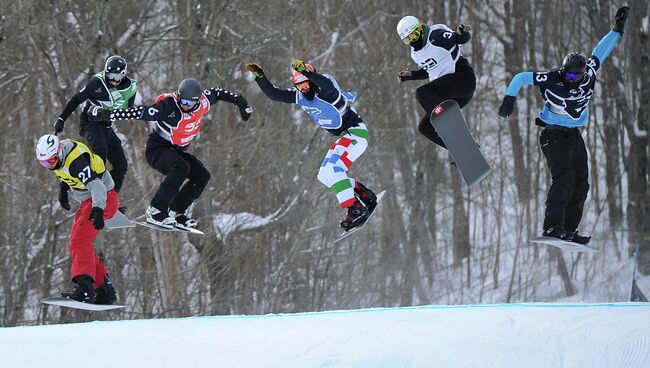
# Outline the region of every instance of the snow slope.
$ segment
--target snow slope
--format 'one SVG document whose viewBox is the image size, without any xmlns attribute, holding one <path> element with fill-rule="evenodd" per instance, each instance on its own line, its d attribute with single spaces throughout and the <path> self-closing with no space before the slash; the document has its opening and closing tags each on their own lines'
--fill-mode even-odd
<svg viewBox="0 0 650 368">
<path fill-rule="evenodd" d="M 189 318 L 117 321 L 7 328 L 0 329 L 0 367 L 21 367 L 261 367 L 526 367 L 650 367 L 650 303 L 592 304 L 542 304 L 431 306 L 306 313 L 286 315 L 197 317 Z"/>
</svg>

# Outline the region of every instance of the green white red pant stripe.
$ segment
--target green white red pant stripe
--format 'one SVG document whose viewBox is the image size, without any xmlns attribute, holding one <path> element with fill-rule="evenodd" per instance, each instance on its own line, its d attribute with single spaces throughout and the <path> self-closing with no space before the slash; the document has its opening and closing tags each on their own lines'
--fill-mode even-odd
<svg viewBox="0 0 650 368">
<path fill-rule="evenodd" d="M 355 199 L 354 189 L 355 185 L 355 180 L 347 176 L 347 172 L 355 161 L 364 153 L 368 145 L 368 139 L 369 135 L 366 125 L 362 123 L 357 126 L 344 131 L 337 139 L 328 151 L 322 163 L 318 173 L 318 180 L 328 187 L 334 192 L 341 207 L 345 208 L 350 206 L 354 203 Z"/>
</svg>

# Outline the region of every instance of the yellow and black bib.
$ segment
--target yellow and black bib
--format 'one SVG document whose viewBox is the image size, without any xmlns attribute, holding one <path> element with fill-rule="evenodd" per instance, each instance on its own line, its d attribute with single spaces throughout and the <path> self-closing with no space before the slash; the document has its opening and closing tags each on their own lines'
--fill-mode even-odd
<svg viewBox="0 0 650 368">
<path fill-rule="evenodd" d="M 64 182 L 74 189 L 81 190 L 87 190 L 86 184 L 90 181 L 92 177 L 101 177 L 106 170 L 104 163 L 101 157 L 93 153 L 85 144 L 73 140 L 69 140 L 74 144 L 73 148 L 66 155 L 63 166 L 60 169 L 54 170 L 55 174 Z M 89 166 L 86 157 L 90 157 L 90 164 Z M 89 156 L 81 157 L 86 154 Z M 76 162 L 74 160 L 81 160 Z"/>
</svg>

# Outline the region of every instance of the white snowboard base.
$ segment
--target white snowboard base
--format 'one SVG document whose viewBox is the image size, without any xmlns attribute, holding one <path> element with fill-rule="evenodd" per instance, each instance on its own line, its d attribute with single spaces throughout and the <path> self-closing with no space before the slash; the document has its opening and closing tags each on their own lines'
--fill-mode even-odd
<svg viewBox="0 0 650 368">
<path fill-rule="evenodd" d="M 83 303 L 72 299 L 61 297 L 48 297 L 44 299 L 43 298 L 42 303 L 52 305 L 84 310 L 93 311 L 102 311 L 116 309 L 124 308 L 124 305 L 107 305 L 101 304 Z"/>
<path fill-rule="evenodd" d="M 535 237 L 528 240 L 533 243 L 540 243 L 549 245 L 557 247 L 563 251 L 570 252 L 576 252 L 595 253 L 600 252 L 597 250 L 578 243 L 560 240 L 553 237 L 548 237 L 542 236 L 540 237 Z"/>
<path fill-rule="evenodd" d="M 188 229 L 190 230 L 180 228 L 175 226 L 172 228 L 167 228 L 163 227 L 143 221 L 144 222 L 138 221 L 133 221 L 133 223 L 156 230 L 170 232 L 181 232 L 199 235 L 204 235 L 204 232 L 201 231 L 196 229 Z"/>
</svg>

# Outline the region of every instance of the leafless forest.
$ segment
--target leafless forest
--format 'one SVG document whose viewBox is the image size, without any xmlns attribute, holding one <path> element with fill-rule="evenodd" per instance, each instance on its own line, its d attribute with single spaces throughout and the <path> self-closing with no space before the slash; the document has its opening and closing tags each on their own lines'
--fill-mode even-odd
<svg viewBox="0 0 650 368">
<path fill-rule="evenodd" d="M 532 123 L 542 103 L 536 89 L 527 88 L 519 94 L 517 113 L 506 122 L 497 116 L 498 105 L 513 74 L 523 70 L 546 70 L 560 66 L 564 54 L 575 49 L 588 54 L 612 26 L 615 10 L 624 3 L 602 0 L 494 1 L 490 0 L 414 1 L 291 0 L 245 1 L 108 1 L 4 0 L 0 9 L 0 111 L 4 117 L 0 177 L 0 326 L 107 319 L 126 319 L 198 315 L 283 313 L 386 306 L 543 301 L 572 297 L 590 301 L 624 301 L 629 298 L 632 246 L 641 245 L 639 272 L 650 275 L 650 192 L 649 179 L 650 51 L 649 0 L 631 0 L 625 35 L 601 69 L 587 129 L 591 188 L 580 231 L 594 236 L 593 243 L 602 253 L 578 256 L 531 245 L 526 239 L 541 232 L 545 196 L 550 179 L 537 140 L 539 129 Z M 184 77 L 194 76 L 206 87 L 218 86 L 243 93 L 255 110 L 252 120 L 243 123 L 235 106 L 224 103 L 210 113 L 191 151 L 205 162 L 213 178 L 192 212 L 206 236 L 156 232 L 142 227 L 101 232 L 95 245 L 104 256 L 125 311 L 95 314 L 42 306 L 40 299 L 70 288 L 68 235 L 74 213 L 64 211 L 57 202 L 58 179 L 34 160 L 34 145 L 38 137 L 49 132 L 66 102 L 113 53 L 128 59 L 130 75 L 137 80 L 144 105 L 161 93 L 172 91 Z M 424 82 L 397 83 L 397 71 L 416 67 L 394 29 L 400 17 L 411 13 L 429 23 L 470 24 L 473 40 L 463 48 L 478 76 L 477 93 L 463 113 L 494 171 L 479 187 L 467 191 L 448 154 L 418 134 L 416 125 L 423 111 L 415 100 L 415 88 Z M 350 173 L 373 188 L 389 190 L 377 214 L 364 230 L 339 246 L 331 246 L 343 214 L 333 195 L 315 177 L 333 136 L 317 129 L 297 106 L 275 103 L 263 96 L 244 68 L 246 62 L 259 62 L 273 83 L 289 87 L 290 62 L 298 57 L 335 76 L 343 88 L 358 92 L 356 107 L 370 129 L 370 146 Z M 141 121 L 116 122 L 131 165 L 120 197 L 130 218 L 142 215 L 162 176 L 147 166 L 143 149 L 149 127 Z M 67 122 L 63 136 L 79 140 L 78 110 Z"/>
</svg>

